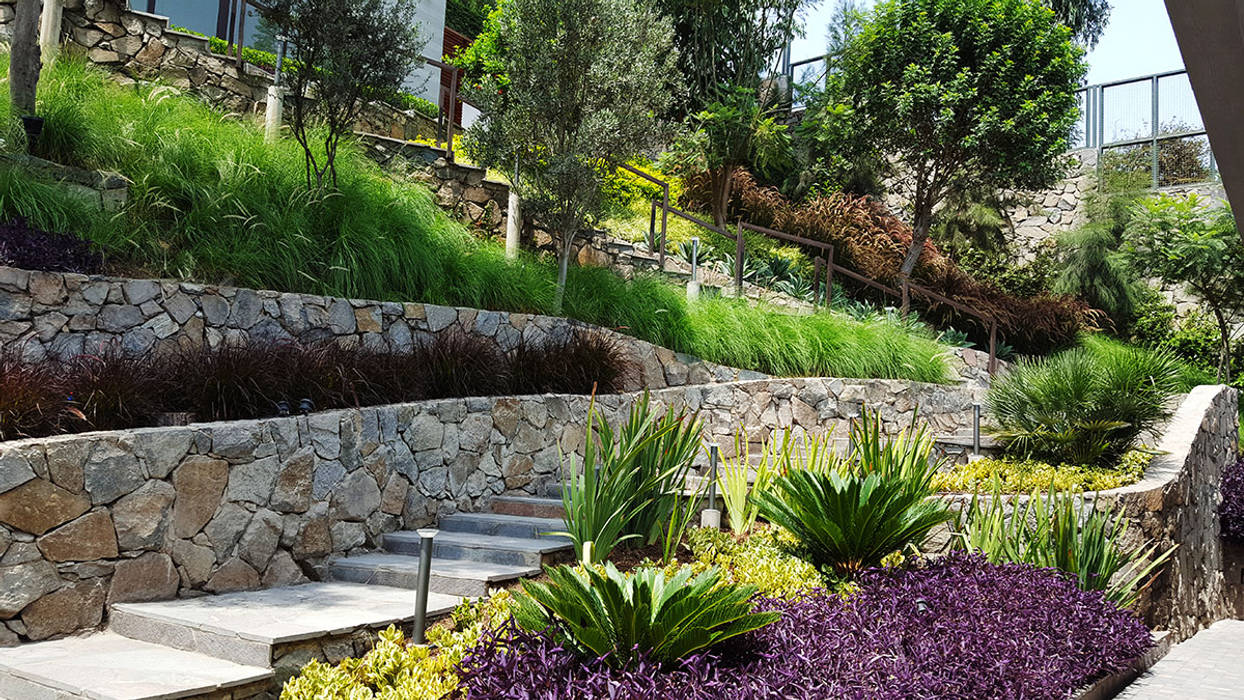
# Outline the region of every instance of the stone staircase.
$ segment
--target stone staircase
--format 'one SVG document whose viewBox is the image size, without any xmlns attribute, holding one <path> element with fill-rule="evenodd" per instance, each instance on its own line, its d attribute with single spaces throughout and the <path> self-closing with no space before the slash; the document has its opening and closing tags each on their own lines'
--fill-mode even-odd
<svg viewBox="0 0 1244 700">
<path fill-rule="evenodd" d="M 217 700 L 275 697 L 282 683 L 313 658 L 333 663 L 371 649 L 375 632 L 393 624 L 406 627 L 413 623 L 421 541 L 417 532 L 399 531 L 384 536 L 383 551 L 330 561 L 327 572 L 332 581 L 187 599 L 111 605 L 107 632 L 0 649 L 0 698 L 7 700 L 148 700 L 186 698 Z M 566 537 L 546 534 L 563 528 L 561 499 L 519 496 L 497 498 L 490 513 L 458 513 L 442 517 L 434 543 L 428 613 L 430 619 L 450 612 L 461 600 L 539 573 L 542 565 L 573 560 L 573 546 Z"/>
<path fill-rule="evenodd" d="M 490 513 L 456 513 L 441 518 L 434 541 L 429 590 L 435 593 L 472 597 L 485 595 L 489 589 L 500 587 L 522 578 L 539 574 L 543 565 L 573 560 L 573 545 L 567 537 L 547 534 L 564 528 L 561 499 L 520 496 L 503 496 L 494 499 Z M 420 538 L 416 532 L 401 531 L 384 535 L 384 551 L 341 558 L 329 564 L 329 574 L 334 580 L 414 589 L 418 586 Z"/>
</svg>

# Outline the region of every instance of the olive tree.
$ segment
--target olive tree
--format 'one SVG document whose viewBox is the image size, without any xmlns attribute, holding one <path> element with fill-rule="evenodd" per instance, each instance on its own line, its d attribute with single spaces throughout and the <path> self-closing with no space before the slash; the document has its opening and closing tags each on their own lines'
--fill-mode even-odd
<svg viewBox="0 0 1244 700">
<path fill-rule="evenodd" d="M 1218 378 L 1224 382 L 1229 381 L 1232 350 L 1232 328 L 1244 310 L 1244 244 L 1237 232 L 1230 207 L 1211 207 L 1204 197 L 1191 193 L 1185 196 L 1159 195 L 1142 200 L 1136 207 L 1133 218 L 1124 235 L 1123 251 L 1133 268 L 1171 284 L 1182 286 L 1209 308 L 1218 326 L 1220 351 Z"/>
<path fill-rule="evenodd" d="M 1065 171 L 1064 158 L 1078 115 L 1076 92 L 1085 73 L 1083 50 L 1071 41 L 1071 31 L 1056 20 L 1052 11 L 1033 0 L 889 0 L 878 5 L 850 40 L 842 59 L 842 89 L 861 138 L 890 167 L 891 187 L 904 195 L 911 209 L 913 237 L 899 277 L 910 278 L 928 238 L 934 212 L 950 193 L 977 187 L 1041 190 L 1054 184 Z"/>
<path fill-rule="evenodd" d="M 666 137 L 657 116 L 666 110 L 677 92 L 670 24 L 645 0 L 504 0 L 474 45 L 481 61 L 493 68 L 467 85 L 468 98 L 479 107 L 482 115 L 466 132 L 466 151 L 480 163 L 517 176 L 513 184 L 528 210 L 546 226 L 559 245 L 556 307 L 560 310 L 575 238 L 601 215 L 603 180 L 630 158 L 657 148 Z"/>
<path fill-rule="evenodd" d="M 286 85 L 294 97 L 287 108 L 291 132 L 305 152 L 308 187 L 323 188 L 327 177 L 335 188 L 337 180 L 335 159 L 341 139 L 353 129 L 367 101 L 386 97 L 397 91 L 419 61 L 426 39 L 420 36 L 416 18 L 417 0 L 270 0 L 260 5 L 264 17 L 290 38 L 290 52 Z"/>
</svg>

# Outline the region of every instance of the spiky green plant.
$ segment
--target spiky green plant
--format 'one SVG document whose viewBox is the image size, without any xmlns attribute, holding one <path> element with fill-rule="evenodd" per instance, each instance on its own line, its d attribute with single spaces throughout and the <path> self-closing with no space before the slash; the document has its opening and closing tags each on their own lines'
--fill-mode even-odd
<svg viewBox="0 0 1244 700">
<path fill-rule="evenodd" d="M 684 567 L 669 579 L 661 569 L 641 568 L 624 575 L 610 562 L 602 568 L 577 569 L 566 566 L 547 568 L 548 584 L 523 580 L 524 596 L 520 596 L 515 620 L 529 631 L 551 628 L 586 656 L 605 657 L 614 666 L 626 666 L 638 651 L 659 662 L 672 661 L 765 626 L 779 619 L 780 612 L 753 613 L 750 600 L 756 589 L 751 586 L 722 585 L 720 571 L 714 567 L 693 577 L 691 567 Z"/>
<path fill-rule="evenodd" d="M 1160 553 L 1157 545 L 1152 543 L 1125 545 L 1128 523 L 1121 511 L 1114 516 L 1096 508 L 1091 500 L 1068 491 L 1033 491 L 1024 504 L 1009 508 L 996 481 L 987 504 L 976 494 L 958 518 L 952 547 L 981 552 L 992 562 L 1013 562 L 1060 569 L 1071 574 L 1081 589 L 1104 591 L 1107 599 L 1123 607 L 1131 607 L 1161 565 L 1173 554 L 1175 546 Z"/>
</svg>

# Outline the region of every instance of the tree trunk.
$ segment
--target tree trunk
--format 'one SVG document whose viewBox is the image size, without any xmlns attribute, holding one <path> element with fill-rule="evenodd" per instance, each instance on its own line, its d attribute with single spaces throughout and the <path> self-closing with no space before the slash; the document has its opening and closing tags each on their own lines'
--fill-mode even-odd
<svg viewBox="0 0 1244 700">
<path fill-rule="evenodd" d="M 1210 305 L 1215 317 L 1219 328 L 1220 336 L 1220 356 L 1218 372 L 1218 380 L 1225 385 L 1231 381 L 1231 349 L 1230 330 L 1222 312 L 1216 305 Z"/>
<path fill-rule="evenodd" d="M 710 172 L 711 200 L 711 211 L 715 225 L 722 229 L 726 228 L 731 191 L 731 183 L 734 170 L 734 166 L 723 166 Z"/>
<path fill-rule="evenodd" d="M 41 67 L 40 50 L 38 41 L 42 0 L 17 0 L 11 40 L 9 77 L 12 117 L 35 115 L 36 88 Z"/>
<path fill-rule="evenodd" d="M 909 280 L 923 252 L 924 245 L 928 238 L 931 225 L 931 216 L 927 213 L 918 212 L 913 223 L 913 232 L 911 245 L 899 271 L 899 280 Z"/>
<path fill-rule="evenodd" d="M 562 233 L 562 249 L 559 258 L 558 275 L 554 301 L 554 313 L 558 315 L 562 314 L 566 287 L 569 261 L 573 250 L 575 236 L 573 232 L 568 234 Z"/>
</svg>

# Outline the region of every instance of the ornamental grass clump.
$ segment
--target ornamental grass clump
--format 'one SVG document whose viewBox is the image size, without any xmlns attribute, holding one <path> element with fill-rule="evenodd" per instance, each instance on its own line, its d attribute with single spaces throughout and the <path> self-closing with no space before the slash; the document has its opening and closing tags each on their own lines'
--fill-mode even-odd
<svg viewBox="0 0 1244 700">
<path fill-rule="evenodd" d="M 519 596 L 515 620 L 527 631 L 548 631 L 586 658 L 599 660 L 616 667 L 625 667 L 642 654 L 646 661 L 670 663 L 775 622 L 781 615 L 776 612 L 753 612 L 750 600 L 757 590 L 753 587 L 722 584 L 720 571 L 714 568 L 695 574 L 687 567 L 669 577 L 660 569 L 645 567 L 623 574 L 609 561 L 601 570 L 594 567 L 577 569 L 565 565 L 546 569 L 548 584 L 523 579 L 524 596 Z"/>
<path fill-rule="evenodd" d="M 674 663 L 660 663 L 641 653 L 621 669 L 601 659 L 585 659 L 551 632 L 531 632 L 511 624 L 489 634 L 461 661 L 462 694 L 475 700 L 510 698 L 677 698 L 684 700 L 727 700 L 857 698 L 893 700 L 916 698 L 1027 698 L 1062 700 L 1096 679 L 1124 669 L 1152 645 L 1150 632 L 1136 615 L 1107 602 L 1100 592 L 1081 591 L 1064 573 L 1025 565 L 990 563 L 982 557 L 957 553 L 916 568 L 873 570 L 860 574 L 853 596 L 811 595 L 789 600 L 759 598 L 757 611 L 781 613 L 780 619 L 760 629 Z"/>
</svg>

